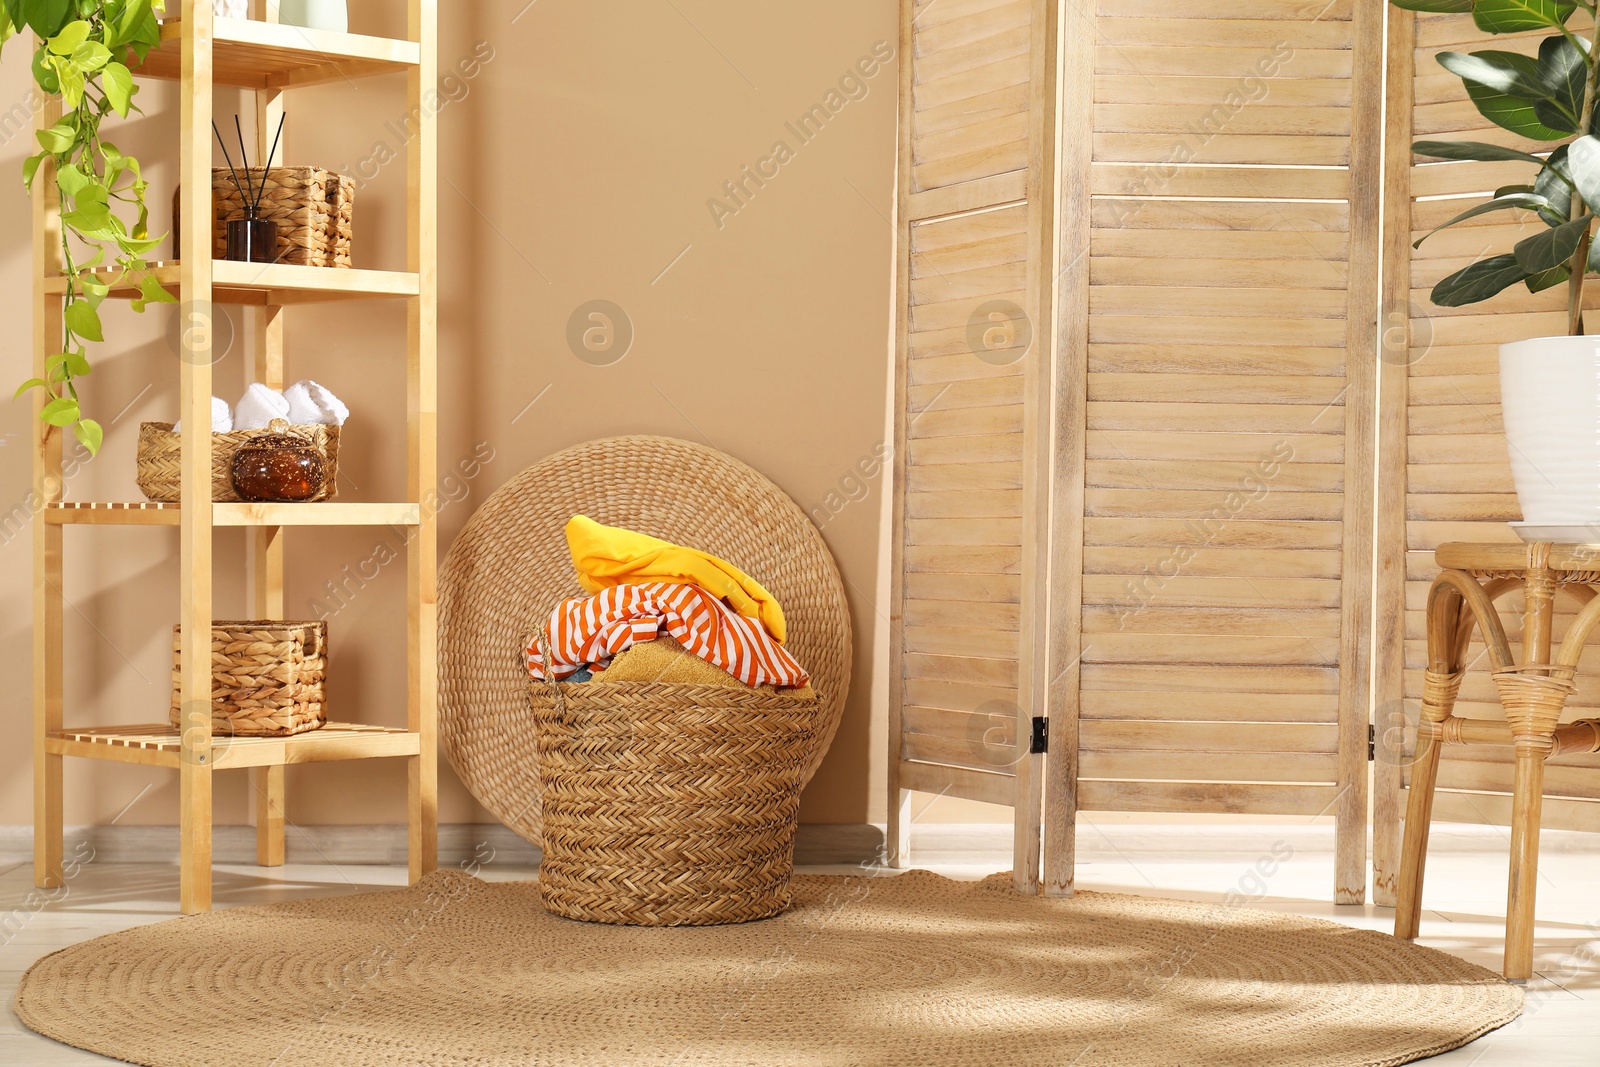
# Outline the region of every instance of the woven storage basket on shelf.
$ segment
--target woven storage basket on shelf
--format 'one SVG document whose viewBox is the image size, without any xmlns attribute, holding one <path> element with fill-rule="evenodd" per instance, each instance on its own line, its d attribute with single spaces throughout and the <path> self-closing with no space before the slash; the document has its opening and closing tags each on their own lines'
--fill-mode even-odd
<svg viewBox="0 0 1600 1067">
<path fill-rule="evenodd" d="M 800 794 L 823 724 L 821 699 L 765 689 L 644 682 L 538 683 L 531 683 L 530 698 L 539 752 L 543 807 L 543 854 L 538 883 L 545 908 L 566 918 L 624 925 L 665 926 L 735 923 L 770 917 L 788 909 Z"/>
<path fill-rule="evenodd" d="M 151 502 L 181 503 L 181 434 L 173 433 L 173 424 L 149 422 L 141 424 L 136 453 L 136 478 L 139 488 Z M 233 457 L 238 448 L 256 436 L 274 431 L 265 429 L 212 434 L 212 498 L 214 502 L 236 502 L 241 500 L 232 487 L 230 468 Z M 327 475 L 325 486 L 312 500 L 332 500 L 337 494 L 337 466 L 341 427 L 328 425 L 289 426 L 289 431 L 308 440 L 325 461 Z"/>
<path fill-rule="evenodd" d="M 278 224 L 276 262 L 298 265 L 349 268 L 351 261 L 354 180 L 319 167 L 295 166 L 266 169 L 259 218 Z M 226 257 L 226 222 L 245 217 L 244 200 L 228 169 L 213 170 L 213 188 L 215 259 Z M 239 181 L 259 190 L 263 185 L 263 167 L 238 172 Z M 174 248 L 180 239 L 181 190 L 174 195 Z"/>
<path fill-rule="evenodd" d="M 530 719 L 530 689 L 522 639 L 532 627 L 544 626 L 555 603 L 581 594 L 563 533 L 573 513 L 711 552 L 757 577 L 785 609 L 788 650 L 811 675 L 820 701 L 800 780 L 804 785 L 820 764 L 839 725 L 851 672 L 851 626 L 843 584 L 822 535 L 798 505 L 769 480 L 742 462 L 702 445 L 664 437 L 630 436 L 591 441 L 550 456 L 511 478 L 478 509 L 447 554 L 439 578 L 439 723 L 442 749 L 474 797 L 500 820 L 536 845 L 541 842 L 541 756 Z"/>
<path fill-rule="evenodd" d="M 214 734 L 241 736 L 283 736 L 314 730 L 324 725 L 324 683 L 327 655 L 327 631 L 326 622 L 253 620 L 213 622 L 211 641 L 212 685 L 212 727 Z M 186 726 L 180 700 L 180 627 L 174 627 L 173 693 L 169 719 L 179 730 Z"/>
</svg>

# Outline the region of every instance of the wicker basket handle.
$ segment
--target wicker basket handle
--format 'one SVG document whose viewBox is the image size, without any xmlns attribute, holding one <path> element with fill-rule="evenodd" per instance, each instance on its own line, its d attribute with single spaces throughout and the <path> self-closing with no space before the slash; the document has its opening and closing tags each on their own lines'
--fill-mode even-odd
<svg viewBox="0 0 1600 1067">
<path fill-rule="evenodd" d="M 540 651 L 541 665 L 545 683 L 550 690 L 554 701 L 558 718 L 565 725 L 571 725 L 567 712 L 565 698 L 560 683 L 554 678 L 553 665 L 553 644 L 550 620 L 559 609 L 559 605 L 544 616 L 545 622 L 542 628 L 536 627 L 526 633 L 522 641 L 524 653 L 535 636 L 541 638 Z"/>
</svg>

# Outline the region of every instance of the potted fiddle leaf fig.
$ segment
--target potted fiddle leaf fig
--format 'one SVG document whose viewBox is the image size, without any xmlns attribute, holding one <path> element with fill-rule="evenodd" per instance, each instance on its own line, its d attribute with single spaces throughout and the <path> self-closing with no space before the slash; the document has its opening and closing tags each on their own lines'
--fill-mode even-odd
<svg viewBox="0 0 1600 1067">
<path fill-rule="evenodd" d="M 147 257 L 166 237 L 148 234 L 147 187 L 138 161 L 101 137 L 101 123 L 113 113 L 123 118 L 139 110 L 133 101 L 138 89 L 131 71 L 159 42 L 158 12 L 164 10 L 164 0 L 0 0 L 0 48 L 36 36 L 31 68 L 40 93 L 62 97 L 61 121 L 35 134 L 41 151 L 25 160 L 22 177 L 30 191 L 43 162 L 50 160 L 62 203 L 60 263 L 67 282 L 63 300 L 63 350 L 48 356 L 45 377 L 23 382 L 16 396 L 41 388 L 48 395 L 39 417 L 51 427 L 72 427 L 77 440 L 92 454 L 100 448 L 104 430 L 81 409 L 76 380 L 90 373 L 86 344 L 105 340 L 98 308 L 112 287 L 149 267 Z M 149 302 L 177 302 L 151 275 L 143 274 L 133 307 L 141 312 Z M 114 266 L 111 277 L 95 272 Z"/>
<path fill-rule="evenodd" d="M 1594 20 L 1594 0 L 1392 0 L 1396 7 L 1415 11 L 1471 13 L 1476 27 L 1491 35 L 1550 31 L 1533 56 L 1506 50 L 1440 53 L 1437 61 L 1462 80 L 1473 103 L 1488 121 L 1534 143 L 1522 149 L 1486 143 L 1424 140 L 1413 144 L 1414 152 L 1425 159 L 1527 163 L 1527 180 L 1498 189 L 1491 198 L 1462 212 L 1439 229 L 1496 211 L 1521 211 L 1544 226 L 1506 252 L 1482 258 L 1441 280 L 1431 296 L 1438 306 L 1457 307 L 1478 303 L 1520 283 L 1532 293 L 1566 285 L 1568 335 L 1518 341 L 1500 346 L 1502 405 L 1510 459 L 1524 522 L 1513 524 L 1528 540 L 1596 540 L 1591 528 L 1600 523 L 1600 337 L 1585 333 L 1584 294 L 1588 277 L 1600 271 L 1600 243 L 1594 242 L 1594 224 L 1600 215 L 1600 142 L 1596 94 L 1600 65 L 1600 26 L 1578 33 L 1568 27 L 1580 9 Z"/>
</svg>

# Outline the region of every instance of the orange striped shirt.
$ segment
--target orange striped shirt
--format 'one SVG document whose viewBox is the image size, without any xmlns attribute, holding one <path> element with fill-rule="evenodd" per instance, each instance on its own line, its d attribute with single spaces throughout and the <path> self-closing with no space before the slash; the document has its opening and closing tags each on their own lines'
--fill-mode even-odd
<svg viewBox="0 0 1600 1067">
<path fill-rule="evenodd" d="M 677 640 L 684 648 L 750 686 L 800 687 L 809 683 L 809 674 L 766 632 L 759 621 L 739 615 L 712 594 L 696 585 L 660 583 L 614 585 L 590 597 L 568 599 L 554 610 L 549 621 L 551 675 L 560 680 L 587 666 L 601 671 L 611 658 L 636 643 L 667 634 Z M 546 676 L 542 631 L 531 638 L 525 655 L 531 677 L 542 681 Z"/>
</svg>

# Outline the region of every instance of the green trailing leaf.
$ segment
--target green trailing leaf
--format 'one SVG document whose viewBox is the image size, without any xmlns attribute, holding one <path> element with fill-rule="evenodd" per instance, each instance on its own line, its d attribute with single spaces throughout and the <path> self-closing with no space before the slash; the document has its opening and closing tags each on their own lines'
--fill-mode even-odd
<svg viewBox="0 0 1600 1067">
<path fill-rule="evenodd" d="M 76 110 L 83 101 L 87 80 L 83 71 L 70 61 L 52 56 L 49 61 L 56 71 L 63 102 L 69 109 Z"/>
<path fill-rule="evenodd" d="M 89 41 L 80 46 L 72 55 L 72 61 L 79 70 L 88 73 L 100 70 L 107 65 L 111 58 L 111 51 L 103 44 L 96 41 Z"/>
<path fill-rule="evenodd" d="M 140 280 L 140 290 L 145 301 L 155 303 L 178 303 L 177 298 L 163 287 L 154 275 L 148 274 Z"/>
<path fill-rule="evenodd" d="M 18 388 L 14 394 L 13 400 L 18 399 L 28 392 L 36 388 L 47 387 L 47 382 L 42 378 L 35 377 L 23 382 Z"/>
<path fill-rule="evenodd" d="M 76 131 L 64 122 L 36 132 L 36 137 L 41 146 L 48 152 L 62 154 L 68 152 L 76 141 Z"/>
<path fill-rule="evenodd" d="M 24 186 L 31 192 L 33 183 L 39 168 L 47 156 L 46 152 L 29 157 L 24 161 L 23 170 Z"/>
<path fill-rule="evenodd" d="M 124 64 L 117 62 L 109 62 L 104 67 L 101 77 L 101 86 L 113 108 L 119 116 L 126 117 L 130 111 L 135 88 L 131 72 Z"/>
<path fill-rule="evenodd" d="M 40 38 L 48 40 L 56 36 L 68 21 L 71 8 L 70 0 L 21 0 L 20 9 L 22 20 Z"/>
<path fill-rule="evenodd" d="M 69 397 L 58 397 L 45 405 L 40 413 L 40 420 L 52 426 L 63 427 L 72 424 L 81 418 L 79 403 L 76 399 Z"/>
<path fill-rule="evenodd" d="M 67 163 L 57 167 L 57 184 L 63 194 L 68 197 L 77 197 L 82 190 L 89 185 L 90 181 L 76 164 Z"/>
<path fill-rule="evenodd" d="M 86 419 L 80 419 L 74 427 L 74 436 L 92 456 L 97 455 L 103 442 L 104 432 L 100 424 L 94 420 Z"/>
<path fill-rule="evenodd" d="M 113 286 L 90 273 L 106 263 L 109 249 L 122 273 L 142 278 L 136 310 L 154 302 L 175 302 L 175 298 L 143 271 L 161 239 L 148 235 L 148 184 L 143 180 L 138 161 L 100 138 L 102 120 L 112 113 L 125 117 L 140 111 L 134 102 L 139 90 L 127 58 L 130 52 L 141 61 L 161 40 L 156 13 L 165 10 L 164 0 L 0 0 L 0 47 L 26 27 L 41 40 L 29 46 L 34 82 L 43 93 L 60 95 L 63 111 L 58 123 L 35 135 L 41 150 L 23 161 L 23 180 L 31 190 L 42 170 L 56 182 L 62 205 L 62 270 L 67 282 L 61 313 L 71 350 L 47 359 L 44 377 L 30 380 L 18 393 L 44 388 L 43 409 L 51 426 L 73 426 L 78 439 L 94 451 L 104 437 L 99 425 L 83 417 L 75 382 L 93 370 L 83 343 L 105 340 L 99 309 Z"/>
<path fill-rule="evenodd" d="M 137 237 L 131 236 L 119 242 L 123 249 L 138 255 L 146 255 L 158 248 L 166 240 L 166 235 L 162 234 L 155 237 Z"/>
<path fill-rule="evenodd" d="M 1576 4 L 1559 0 L 1475 0 L 1471 8 L 1476 25 L 1484 31 L 1495 34 L 1515 33 L 1548 28 L 1561 28 L 1576 9 Z"/>
<path fill-rule="evenodd" d="M 46 47 L 42 46 L 36 50 L 32 63 L 32 67 L 36 83 L 48 94 L 57 94 L 60 88 L 59 79 L 53 66 L 48 62 L 50 55 Z"/>
<path fill-rule="evenodd" d="M 87 301 L 77 300 L 67 306 L 64 313 L 64 320 L 67 328 L 74 335 L 89 341 L 100 342 L 104 340 L 101 321 L 97 312 Z"/>
<path fill-rule="evenodd" d="M 1458 307 L 1480 302 L 1527 278 L 1531 274 L 1518 263 L 1516 256 L 1508 253 L 1491 257 L 1473 264 L 1445 278 L 1435 286 L 1431 298 L 1436 305 L 1443 307 Z"/>
<path fill-rule="evenodd" d="M 1418 239 L 1412 247 L 1418 247 L 1430 237 L 1444 229 L 1469 219 L 1500 210 L 1519 209 L 1538 211 L 1550 209 L 1550 203 L 1546 198 L 1530 193 L 1517 192 L 1505 195 L 1467 209 Z"/>
<path fill-rule="evenodd" d="M 86 42 L 92 30 L 90 22 L 80 20 L 69 23 L 58 33 L 48 39 L 47 44 L 49 51 L 58 56 L 70 56 Z"/>
<path fill-rule="evenodd" d="M 1513 248 L 1514 258 L 1527 274 L 1536 274 L 1551 270 L 1570 262 L 1595 218 L 1586 212 L 1578 218 L 1541 232 L 1518 242 Z"/>
</svg>

